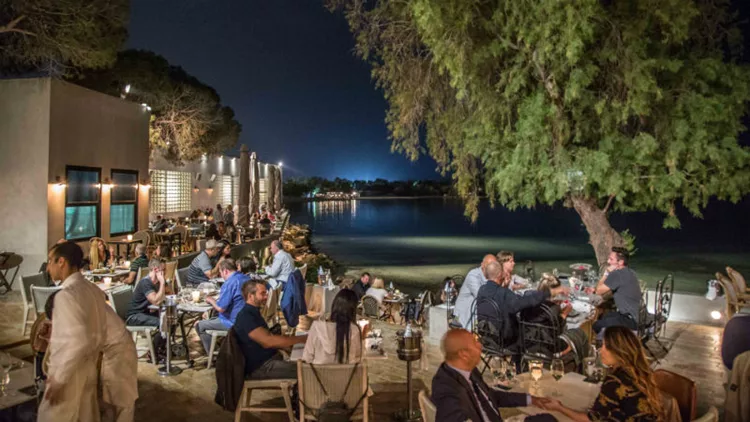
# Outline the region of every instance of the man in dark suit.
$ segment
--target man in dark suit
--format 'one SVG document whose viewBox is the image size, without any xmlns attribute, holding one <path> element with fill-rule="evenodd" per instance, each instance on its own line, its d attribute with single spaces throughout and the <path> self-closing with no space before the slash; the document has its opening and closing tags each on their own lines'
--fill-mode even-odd
<svg viewBox="0 0 750 422">
<path fill-rule="evenodd" d="M 359 281 L 356 282 L 352 288 L 357 296 L 358 300 L 361 300 L 363 296 L 365 296 L 367 290 L 369 289 L 371 276 L 368 272 L 363 272 Z"/>
<path fill-rule="evenodd" d="M 497 262 L 490 262 L 485 269 L 485 274 L 488 280 L 479 290 L 477 298 L 477 318 L 480 323 L 486 318 L 501 322 L 503 327 L 497 327 L 503 338 L 503 342 L 506 348 L 513 349 L 518 339 L 519 323 L 516 314 L 524 309 L 538 306 L 546 300 L 559 294 L 567 294 L 569 290 L 565 287 L 558 287 L 542 291 L 528 291 L 522 296 L 518 295 L 509 288 L 510 277 L 503 273 L 502 265 Z M 495 311 L 494 303 L 501 314 L 493 315 Z"/>
<path fill-rule="evenodd" d="M 443 339 L 443 346 L 445 361 L 439 368 L 432 381 L 432 400 L 437 408 L 436 420 L 442 422 L 464 422 L 468 420 L 475 422 L 502 422 L 498 407 L 517 407 L 534 406 L 542 408 L 549 400 L 521 393 L 502 392 L 491 388 L 485 383 L 476 367 L 481 360 L 482 347 L 471 332 L 461 329 L 452 329 L 447 332 Z M 544 414 L 526 420 L 545 421 L 553 421 L 554 417 Z"/>
</svg>

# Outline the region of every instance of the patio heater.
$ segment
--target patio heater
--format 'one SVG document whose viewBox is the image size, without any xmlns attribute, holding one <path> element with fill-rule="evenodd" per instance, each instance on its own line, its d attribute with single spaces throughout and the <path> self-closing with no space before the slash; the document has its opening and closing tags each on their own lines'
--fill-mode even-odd
<svg viewBox="0 0 750 422">
<path fill-rule="evenodd" d="M 166 325 L 166 355 L 165 366 L 160 367 L 157 373 L 161 376 L 168 376 L 177 375 L 183 372 L 181 368 L 171 365 L 172 353 L 171 349 L 172 337 L 173 332 L 178 320 L 177 305 L 177 298 L 173 295 L 169 295 L 165 299 L 160 308 L 160 312 L 164 319 L 164 325 Z M 151 357 L 155 360 L 156 360 L 156 357 Z"/>
<path fill-rule="evenodd" d="M 406 329 L 397 331 L 396 335 L 398 344 L 397 351 L 398 358 L 407 363 L 407 393 L 408 409 L 397 411 L 394 415 L 397 421 L 408 422 L 416 422 L 422 420 L 420 411 L 413 408 L 412 362 L 420 359 L 422 355 L 422 332 L 417 329 L 412 330 L 411 325 L 407 323 Z"/>
</svg>

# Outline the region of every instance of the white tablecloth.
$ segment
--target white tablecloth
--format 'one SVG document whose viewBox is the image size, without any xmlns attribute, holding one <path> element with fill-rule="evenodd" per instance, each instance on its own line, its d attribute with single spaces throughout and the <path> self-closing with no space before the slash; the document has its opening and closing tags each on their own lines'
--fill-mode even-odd
<svg viewBox="0 0 750 422">
<path fill-rule="evenodd" d="M 574 410 L 585 411 L 592 405 L 599 393 L 600 389 L 600 384 L 585 383 L 583 375 L 575 373 L 566 373 L 560 381 L 556 382 L 550 373 L 545 370 L 544 374 L 539 383 L 541 390 L 533 390 L 533 381 L 529 373 L 520 374 L 512 390 L 514 392 L 521 392 L 539 396 L 555 398 Z M 522 412 L 529 415 L 533 415 L 541 413 L 550 413 L 557 418 L 559 422 L 570 421 L 572 420 L 559 412 L 547 412 L 542 409 L 533 406 L 518 408 Z M 559 396 L 554 395 L 556 391 L 559 392 Z"/>
</svg>

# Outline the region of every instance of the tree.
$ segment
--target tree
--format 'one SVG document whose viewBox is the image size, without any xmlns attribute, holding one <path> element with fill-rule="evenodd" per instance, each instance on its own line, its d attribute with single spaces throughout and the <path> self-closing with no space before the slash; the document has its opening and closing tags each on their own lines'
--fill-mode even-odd
<svg viewBox="0 0 750 422">
<path fill-rule="evenodd" d="M 160 152 L 168 160 L 177 163 L 198 159 L 203 154 L 216 155 L 234 147 L 238 140 L 241 126 L 234 118 L 233 109 L 221 105 L 220 97 L 214 89 L 202 83 L 179 67 L 170 65 L 166 59 L 152 52 L 137 50 L 128 50 L 120 53 L 114 66 L 108 70 L 87 73 L 81 83 L 91 88 L 111 95 L 124 96 L 129 100 L 149 105 L 152 112 L 150 135 L 150 144 L 152 149 Z"/>
<path fill-rule="evenodd" d="M 28 71 L 40 71 L 51 76 L 70 76 L 76 74 L 80 69 L 103 68 L 111 65 L 115 60 L 117 52 L 127 39 L 127 24 L 129 16 L 129 0 L 0 0 L 0 66 L 5 74 Z"/>
<path fill-rule="evenodd" d="M 612 246 L 623 244 L 622 236 L 609 224 L 608 213 L 655 210 L 665 213 L 664 227 L 678 228 L 677 204 L 699 218 L 710 197 L 736 202 L 750 190 L 749 151 L 737 142 L 750 93 L 750 70 L 737 62 L 738 34 L 725 0 L 541 1 L 472 0 L 381 0 L 367 5 L 359 0 L 331 0 L 327 6 L 343 10 L 356 38 L 356 53 L 373 66 L 373 77 L 388 101 L 387 122 L 395 151 L 401 151 L 413 160 L 425 150 L 436 159 L 442 172 L 451 172 L 457 192 L 466 202 L 466 215 L 476 220 L 479 191 L 484 188 L 493 206 L 497 202 L 511 209 L 561 202 L 576 209 L 587 230 L 599 264 L 604 262 Z"/>
</svg>

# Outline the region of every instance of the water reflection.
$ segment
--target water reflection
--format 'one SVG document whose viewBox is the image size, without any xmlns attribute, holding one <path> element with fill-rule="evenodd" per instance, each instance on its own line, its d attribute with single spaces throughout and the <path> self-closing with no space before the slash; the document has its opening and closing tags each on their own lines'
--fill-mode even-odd
<svg viewBox="0 0 750 422">
<path fill-rule="evenodd" d="M 326 200 L 324 201 L 319 201 L 309 202 L 307 205 L 308 213 L 311 214 L 314 220 L 326 220 L 332 218 L 338 220 L 348 220 L 350 221 L 356 218 L 357 214 L 358 200 Z"/>
</svg>

